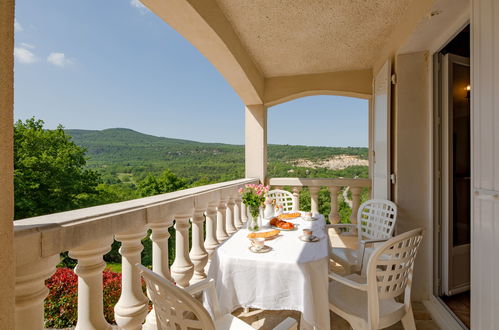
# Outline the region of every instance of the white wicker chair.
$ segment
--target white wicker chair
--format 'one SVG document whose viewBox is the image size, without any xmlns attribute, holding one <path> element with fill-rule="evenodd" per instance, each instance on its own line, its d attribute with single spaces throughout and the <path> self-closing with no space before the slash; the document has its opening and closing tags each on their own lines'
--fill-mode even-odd
<svg viewBox="0 0 499 330">
<path fill-rule="evenodd" d="M 197 329 L 208 330 L 232 329 L 235 330 L 254 329 L 249 325 L 236 317 L 229 314 L 221 315 L 216 294 L 214 280 L 203 280 L 184 289 L 180 288 L 142 265 L 138 264 L 135 266 L 139 268 L 147 286 L 149 296 L 153 303 L 155 311 L 158 330 L 174 329 L 185 330 L 193 330 Z M 208 298 L 213 299 L 212 303 L 215 319 L 213 320 L 208 312 L 199 301 L 192 296 L 204 291 L 209 291 Z M 287 318 L 273 329 L 282 330 L 297 330 L 297 321 L 291 318 Z"/>
<path fill-rule="evenodd" d="M 285 190 L 282 190 L 276 189 L 274 190 L 270 190 L 267 194 L 268 198 L 270 198 L 276 200 L 277 204 L 279 204 L 283 206 L 283 211 L 286 212 L 297 211 L 295 203 L 293 194 Z"/>
<path fill-rule="evenodd" d="M 331 228 L 337 229 L 346 228 L 350 230 L 357 229 L 358 247 L 356 250 L 348 248 L 342 248 L 336 247 L 332 248 L 330 256 L 332 260 L 338 263 L 343 267 L 345 274 L 350 274 L 356 272 L 360 272 L 362 269 L 363 261 L 367 259 L 370 253 L 372 253 L 375 243 L 383 242 L 391 238 L 394 230 L 397 218 L 397 207 L 395 203 L 387 200 L 372 199 L 367 201 L 360 205 L 357 217 L 357 224 L 335 224 L 326 226 L 327 230 Z"/>
<path fill-rule="evenodd" d="M 410 300 L 414 261 L 423 237 L 423 229 L 415 229 L 390 239 L 377 248 L 370 257 L 367 267 L 367 278 L 354 274 L 343 277 L 337 274 L 330 274 L 331 281 L 329 287 L 329 296 L 330 310 L 348 321 L 353 329 L 382 329 L 390 326 L 401 320 L 405 329 L 416 329 Z M 403 304 L 394 299 L 400 295 L 404 293 Z"/>
</svg>

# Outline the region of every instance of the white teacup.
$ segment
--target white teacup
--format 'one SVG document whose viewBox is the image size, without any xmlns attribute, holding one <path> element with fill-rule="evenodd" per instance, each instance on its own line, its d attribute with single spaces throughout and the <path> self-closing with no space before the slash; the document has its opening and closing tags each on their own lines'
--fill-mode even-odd
<svg viewBox="0 0 499 330">
<path fill-rule="evenodd" d="M 303 218 L 303 219 L 307 220 L 311 220 L 312 218 L 312 212 L 304 212 L 302 216 Z"/>
<path fill-rule="evenodd" d="M 265 245 L 265 238 L 256 238 L 252 239 L 252 244 L 254 248 L 258 251 L 262 249 Z"/>
<path fill-rule="evenodd" d="M 313 231 L 310 229 L 305 228 L 304 230 L 303 228 L 303 237 L 307 240 L 311 240 L 313 236 Z"/>
</svg>

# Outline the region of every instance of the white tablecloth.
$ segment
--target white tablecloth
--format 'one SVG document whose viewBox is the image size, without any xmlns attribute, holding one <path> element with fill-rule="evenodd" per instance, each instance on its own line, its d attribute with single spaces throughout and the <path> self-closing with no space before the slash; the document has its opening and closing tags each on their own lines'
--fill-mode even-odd
<svg viewBox="0 0 499 330">
<path fill-rule="evenodd" d="M 329 240 L 324 230 L 325 223 L 323 216 L 317 221 L 305 221 L 300 218 L 289 221 L 298 224 L 298 230 L 292 231 L 281 231 L 282 236 L 265 243 L 274 249 L 267 253 L 256 254 L 248 250 L 250 242 L 247 236 L 249 230 L 241 229 L 219 247 L 212 256 L 208 276 L 216 280 L 216 289 L 222 313 L 229 313 L 240 307 L 250 307 L 268 310 L 296 310 L 302 312 L 302 328 L 329 329 L 328 282 L 328 258 Z M 304 228 L 309 228 L 320 238 L 320 242 L 310 243 L 304 242 L 298 239 Z M 205 303 L 206 309 L 211 310 L 206 299 Z"/>
</svg>

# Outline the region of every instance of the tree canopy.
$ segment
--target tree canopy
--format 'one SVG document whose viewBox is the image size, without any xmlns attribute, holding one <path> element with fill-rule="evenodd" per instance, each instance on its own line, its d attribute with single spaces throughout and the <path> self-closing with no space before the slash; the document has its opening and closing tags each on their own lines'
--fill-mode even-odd
<svg viewBox="0 0 499 330">
<path fill-rule="evenodd" d="M 178 190 L 187 188 L 188 186 L 187 182 L 185 179 L 178 177 L 172 172 L 170 170 L 166 169 L 157 177 L 149 173 L 138 185 L 138 189 L 139 193 L 142 197 L 151 196 L 164 193 L 173 192 Z"/>
<path fill-rule="evenodd" d="M 15 208 L 15 218 L 18 219 L 79 208 L 95 204 L 95 199 L 98 194 L 97 187 L 101 180 L 98 173 L 86 168 L 85 149 L 72 142 L 70 136 L 66 134 L 62 126 L 58 126 L 56 130 L 44 130 L 44 121 L 31 118 L 24 122 L 20 120 L 14 124 L 14 162 Z"/>
</svg>

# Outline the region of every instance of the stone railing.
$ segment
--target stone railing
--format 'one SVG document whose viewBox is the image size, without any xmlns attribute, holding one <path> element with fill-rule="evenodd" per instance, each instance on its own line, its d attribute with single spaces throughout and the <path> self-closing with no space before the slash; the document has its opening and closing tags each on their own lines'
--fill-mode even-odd
<svg viewBox="0 0 499 330">
<path fill-rule="evenodd" d="M 44 283 L 53 273 L 59 261 L 61 252 L 69 251 L 69 255 L 78 261 L 75 271 L 78 276 L 78 317 L 76 329 L 111 329 L 103 315 L 103 292 L 102 273 L 106 265 L 102 257 L 110 251 L 113 238 L 121 243 L 120 253 L 122 257 L 122 290 L 120 298 L 115 307 L 115 319 L 120 329 L 140 329 L 145 319 L 144 329 L 154 329 L 156 320 L 153 310 L 148 313 L 148 298 L 142 293 L 140 275 L 134 265 L 141 262 L 142 240 L 151 228 L 153 271 L 167 278 L 172 278 L 178 285 L 185 287 L 206 277 L 205 268 L 214 249 L 242 226 L 246 218 L 238 191 L 244 184 L 258 183 L 258 179 L 243 179 L 223 183 L 208 185 L 156 196 L 15 221 L 16 285 L 16 330 L 44 329 L 44 299 L 49 292 Z M 168 260 L 169 227 L 175 227 L 175 259 L 170 269 Z M 192 246 L 189 251 L 189 234 L 191 230 Z M 203 232 L 206 225 L 206 238 Z"/>
<path fill-rule="evenodd" d="M 332 179 L 320 178 L 270 178 L 269 183 L 274 189 L 281 189 L 284 187 L 290 187 L 293 193 L 295 206 L 299 210 L 300 191 L 304 186 L 309 188 L 311 200 L 311 211 L 315 213 L 319 213 L 319 191 L 322 187 L 326 187 L 329 191 L 331 200 L 331 210 L 329 214 L 329 219 L 331 223 L 338 223 L 340 219 L 338 199 L 340 192 L 344 192 L 346 197 L 346 190 L 341 188 L 348 188 L 351 192 L 351 203 L 349 203 L 352 210 L 350 219 L 351 223 L 357 223 L 357 214 L 360 203 L 361 193 L 363 188 L 371 189 L 371 179 L 361 179 L 357 178 L 353 179 L 339 178 Z"/>
</svg>

